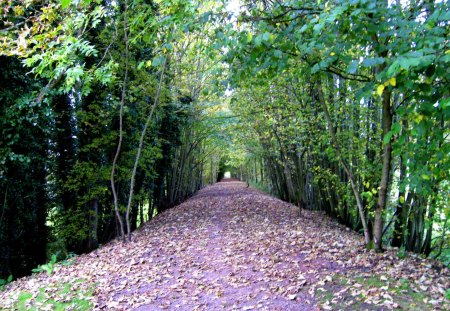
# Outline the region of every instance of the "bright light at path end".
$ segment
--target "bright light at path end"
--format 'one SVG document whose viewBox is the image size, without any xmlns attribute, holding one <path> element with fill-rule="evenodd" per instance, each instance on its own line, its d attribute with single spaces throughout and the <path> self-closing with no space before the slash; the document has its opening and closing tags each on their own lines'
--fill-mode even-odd
<svg viewBox="0 0 450 311">
<path fill-rule="evenodd" d="M 231 173 L 228 171 L 224 173 L 224 178 L 231 178 Z"/>
</svg>

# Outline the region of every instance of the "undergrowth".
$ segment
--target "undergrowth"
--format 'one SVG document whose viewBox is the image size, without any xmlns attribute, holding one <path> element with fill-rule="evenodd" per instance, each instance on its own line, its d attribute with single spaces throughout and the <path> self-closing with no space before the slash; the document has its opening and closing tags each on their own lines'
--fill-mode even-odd
<svg viewBox="0 0 450 311">
<path fill-rule="evenodd" d="M 360 276 L 351 277 L 337 274 L 333 277 L 333 281 L 320 288 L 316 289 L 316 297 L 320 305 L 326 310 L 372 310 L 379 309 L 380 305 L 384 305 L 388 309 L 395 309 L 417 311 L 429 310 L 434 309 L 433 299 L 424 292 L 418 291 L 412 288 L 410 281 L 404 278 L 397 280 L 385 275 L 368 277 Z"/>
<path fill-rule="evenodd" d="M 78 279 L 71 283 L 65 283 L 57 284 L 53 286 L 45 288 L 39 288 L 38 294 L 34 297 L 30 292 L 24 291 L 19 294 L 17 302 L 14 309 L 19 311 L 26 310 L 38 311 L 39 310 L 54 310 L 58 311 L 67 310 L 79 310 L 77 311 L 91 310 L 93 306 L 91 301 L 94 293 L 94 285 L 90 286 L 86 289 L 79 286 L 79 285 L 87 280 L 82 279 Z"/>
</svg>

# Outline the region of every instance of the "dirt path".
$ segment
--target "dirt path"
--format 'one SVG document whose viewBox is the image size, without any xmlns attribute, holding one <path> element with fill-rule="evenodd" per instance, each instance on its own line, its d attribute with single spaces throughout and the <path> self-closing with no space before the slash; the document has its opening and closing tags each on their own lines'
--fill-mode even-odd
<svg viewBox="0 0 450 311">
<path fill-rule="evenodd" d="M 306 257 L 301 252 L 297 237 L 302 234 L 298 229 L 298 209 L 292 206 L 247 188 L 245 183 L 235 182 L 227 182 L 208 187 L 191 199 L 161 216 L 152 224 L 144 229 L 149 251 L 141 257 L 147 263 L 146 268 L 133 271 L 132 279 L 141 279 L 139 283 L 115 293 L 115 299 L 140 304 L 145 301 L 137 310 L 179 309 L 183 310 L 204 309 L 216 310 L 237 308 L 246 310 L 266 308 L 284 310 L 295 309 L 314 310 L 314 299 L 307 293 L 300 291 L 311 276 L 307 264 L 300 259 Z M 108 296 L 99 305 L 108 304 Z"/>
<path fill-rule="evenodd" d="M 307 294 L 300 291 L 305 282 L 307 267 L 299 260 L 302 256 L 300 248 L 296 244 L 297 231 L 290 232 L 294 227 L 299 212 L 296 208 L 248 189 L 244 183 L 233 182 L 217 184 L 202 191 L 197 195 L 180 206 L 161 217 L 157 222 L 163 224 L 163 230 L 156 229 L 150 237 L 152 251 L 147 258 L 152 262 L 157 264 L 145 272 L 147 277 L 156 281 L 142 285 L 133 292 L 133 300 L 137 292 L 144 294 L 149 301 L 146 305 L 140 307 L 139 310 L 153 310 L 163 308 L 192 310 L 196 308 L 214 310 L 239 308 L 244 310 L 267 308 L 283 310 L 292 309 L 313 310 L 313 299 Z M 128 295 L 124 292 L 119 292 L 117 296 Z M 137 300 L 142 300 L 142 295 L 138 294 Z M 156 228 L 148 227 L 150 233 Z"/>
<path fill-rule="evenodd" d="M 317 212 L 302 211 L 300 218 L 298 208 L 249 188 L 242 182 L 226 182 L 207 187 L 182 204 L 158 216 L 133 234 L 133 242 L 124 244 L 114 241 L 89 254 L 77 257 L 76 264 L 58 267 L 57 271 L 49 277 L 43 274 L 19 280 L 0 295 L 6 306 L 12 306 L 24 292 L 31 292 L 33 296 L 24 302 L 24 306 L 38 306 L 35 301 L 74 302 L 74 295 L 90 302 L 95 309 L 146 310 L 282 310 L 355 309 L 385 310 L 410 304 L 408 298 L 409 289 L 431 293 L 422 309 L 439 309 L 446 304 L 442 291 L 449 287 L 448 269 L 436 269 L 433 262 L 414 258 L 399 261 L 392 250 L 381 255 L 369 252 L 362 246 L 362 237 Z M 405 278 L 413 281 L 422 277 L 422 283 L 404 289 L 405 296 L 393 291 L 393 286 Z M 366 285 L 362 280 L 372 278 L 380 283 Z M 69 284 L 68 291 L 60 291 L 61 284 Z"/>
</svg>

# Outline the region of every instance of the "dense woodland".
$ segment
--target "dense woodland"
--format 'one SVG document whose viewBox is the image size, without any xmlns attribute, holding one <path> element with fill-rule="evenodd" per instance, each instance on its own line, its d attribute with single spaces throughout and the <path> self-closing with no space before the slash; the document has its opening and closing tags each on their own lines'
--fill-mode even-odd
<svg viewBox="0 0 450 311">
<path fill-rule="evenodd" d="M 324 1 L 243 1 L 128 0 L 118 1 L 84 0 L 3 0 L 0 24 L 0 278 L 24 276 L 54 255 L 60 260 L 76 254 L 88 252 L 118 236 L 125 242 L 132 239 L 132 231 L 156 215 L 184 200 L 204 186 L 220 179 L 226 171 L 252 185 L 294 204 L 303 209 L 324 211 L 365 236 L 366 246 L 380 251 L 389 246 L 438 258 L 448 264 L 450 260 L 450 137 L 450 51 L 449 47 L 450 13 L 448 1 L 385 1 L 363 0 Z"/>
</svg>

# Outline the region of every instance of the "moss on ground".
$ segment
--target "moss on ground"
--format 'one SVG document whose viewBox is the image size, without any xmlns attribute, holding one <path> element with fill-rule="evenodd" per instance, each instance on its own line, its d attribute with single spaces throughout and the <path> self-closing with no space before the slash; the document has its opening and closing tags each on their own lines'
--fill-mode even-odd
<svg viewBox="0 0 450 311">
<path fill-rule="evenodd" d="M 318 303 L 324 310 L 375 310 L 396 309 L 416 311 L 430 310 L 434 307 L 432 303 L 433 299 L 424 292 L 418 291 L 413 288 L 409 280 L 405 279 L 396 280 L 385 275 L 367 276 L 369 277 L 359 276 L 352 277 L 338 274 L 333 276 L 333 281 L 328 283 L 323 286 L 316 288 L 315 295 Z"/>
<path fill-rule="evenodd" d="M 78 279 L 70 283 L 65 283 L 57 284 L 51 287 L 45 288 L 39 288 L 39 292 L 35 297 L 30 293 L 25 291 L 20 293 L 15 308 L 20 311 L 25 310 L 54 310 L 58 311 L 67 310 L 76 310 L 83 311 L 92 309 L 93 305 L 90 298 L 93 298 L 94 289 L 93 285 L 83 289 L 81 286 L 77 286 L 86 281 L 82 279 Z"/>
</svg>

